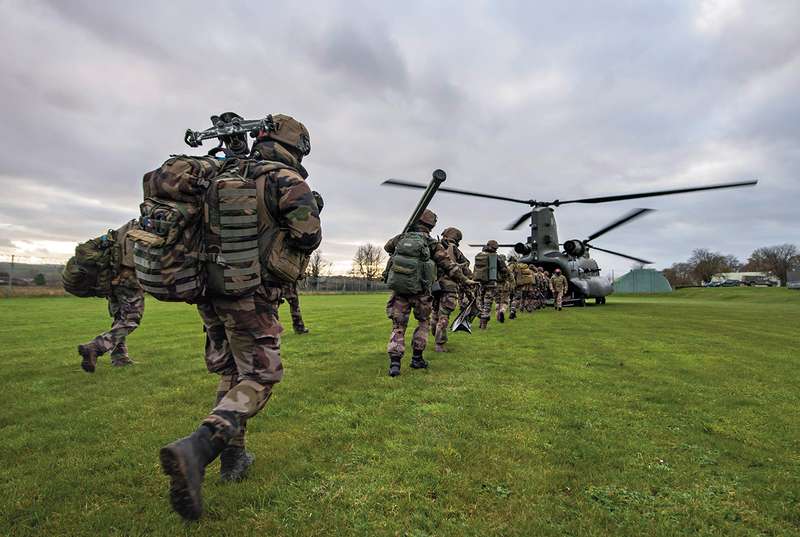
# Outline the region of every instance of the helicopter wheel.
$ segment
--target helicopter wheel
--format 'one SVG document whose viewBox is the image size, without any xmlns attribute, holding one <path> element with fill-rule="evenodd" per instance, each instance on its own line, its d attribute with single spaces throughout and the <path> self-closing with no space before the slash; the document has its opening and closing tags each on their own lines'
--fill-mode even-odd
<svg viewBox="0 0 800 537">
<path fill-rule="evenodd" d="M 605 304 L 605 297 L 597 297 L 595 300 L 595 304 L 597 305 L 601 305 Z"/>
<path fill-rule="evenodd" d="M 581 307 L 586 307 L 586 299 L 582 297 L 582 298 L 579 299 L 578 305 Z"/>
</svg>

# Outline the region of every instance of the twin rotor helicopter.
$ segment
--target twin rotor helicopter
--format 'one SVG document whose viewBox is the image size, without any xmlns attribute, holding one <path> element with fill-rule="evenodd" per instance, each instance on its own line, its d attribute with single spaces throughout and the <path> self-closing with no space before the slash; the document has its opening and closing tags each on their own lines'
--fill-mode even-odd
<svg viewBox="0 0 800 537">
<path fill-rule="evenodd" d="M 596 246 L 591 241 L 654 210 L 651 209 L 636 209 L 593 233 L 585 239 L 571 239 L 559 244 L 554 209 L 562 205 L 577 203 L 584 204 L 595 204 L 643 198 L 757 185 L 757 180 L 620 195 L 603 196 L 566 200 L 540 201 L 532 199 L 523 199 L 442 187 L 435 191 L 523 204 L 529 206 L 530 210 L 508 225 L 506 230 L 516 230 L 529 219 L 530 234 L 524 241 L 513 244 L 501 244 L 500 247 L 512 247 L 520 257 L 521 262 L 544 268 L 551 273 L 558 267 L 569 281 L 568 300 L 584 306 L 587 299 L 594 298 L 597 304 L 605 303 L 605 297 L 614 292 L 610 279 L 600 276 L 600 269 L 596 261 L 589 256 L 592 249 L 621 257 L 643 264 L 651 264 L 647 260 Z M 383 181 L 384 185 L 423 190 L 430 188 L 423 184 L 393 179 Z M 483 244 L 469 244 L 480 248 Z"/>
</svg>

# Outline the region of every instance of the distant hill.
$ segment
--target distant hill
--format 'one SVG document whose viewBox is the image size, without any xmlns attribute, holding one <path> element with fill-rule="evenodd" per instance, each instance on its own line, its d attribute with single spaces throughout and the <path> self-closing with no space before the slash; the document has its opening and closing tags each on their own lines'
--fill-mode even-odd
<svg viewBox="0 0 800 537">
<path fill-rule="evenodd" d="M 36 264 L 14 263 L 14 279 L 29 280 L 33 280 L 37 274 L 44 274 L 48 286 L 61 286 L 61 272 L 64 265 L 50 264 Z M 8 275 L 10 268 L 10 262 L 0 262 L 0 279 L 7 281 Z"/>
</svg>

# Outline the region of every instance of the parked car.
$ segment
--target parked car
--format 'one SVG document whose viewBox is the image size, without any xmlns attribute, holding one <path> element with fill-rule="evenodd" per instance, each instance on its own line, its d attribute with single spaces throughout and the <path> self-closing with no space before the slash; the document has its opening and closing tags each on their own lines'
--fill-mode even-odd
<svg viewBox="0 0 800 537">
<path fill-rule="evenodd" d="M 748 285 L 745 282 L 737 280 L 728 279 L 723 281 L 719 284 L 719 287 L 743 287 Z"/>
</svg>

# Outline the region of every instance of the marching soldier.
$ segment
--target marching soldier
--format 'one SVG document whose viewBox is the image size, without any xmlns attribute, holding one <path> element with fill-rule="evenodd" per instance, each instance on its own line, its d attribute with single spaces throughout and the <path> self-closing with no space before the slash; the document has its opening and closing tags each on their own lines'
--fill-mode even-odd
<svg viewBox="0 0 800 537">
<path fill-rule="evenodd" d="M 78 346 L 78 353 L 82 356 L 81 366 L 84 371 L 92 374 L 95 370 L 98 357 L 110 351 L 112 366 L 123 367 L 135 363 L 129 358 L 126 337 L 140 325 L 145 304 L 143 291 L 136 278 L 133 263 L 132 245 L 126 238 L 127 231 L 137 224 L 134 219 L 115 231 L 109 231 L 112 240 L 105 240 L 112 251 L 110 293 L 107 297 L 109 313 L 113 320 L 111 329 L 95 337 L 91 342 Z"/>
<path fill-rule="evenodd" d="M 447 352 L 446 344 L 448 337 L 449 317 L 459 304 L 459 294 L 463 286 L 445 273 L 438 280 L 438 290 L 433 293 L 432 318 L 432 330 L 435 337 L 435 352 Z M 451 261 L 461 266 L 461 273 L 468 278 L 473 277 L 469 267 L 469 262 L 458 247 L 463 234 L 457 228 L 449 227 L 444 230 L 440 242 Z"/>
<path fill-rule="evenodd" d="M 475 258 L 475 279 L 479 281 L 481 285 L 479 294 L 480 312 L 480 328 L 486 330 L 491 313 L 492 305 L 498 298 L 498 283 L 503 283 L 509 276 L 509 270 L 503 258 L 496 253 L 499 246 L 496 240 L 489 240 L 482 250 Z M 503 323 L 504 317 L 498 316 L 498 321 Z"/>
<path fill-rule="evenodd" d="M 514 271 L 509 268 L 508 275 L 504 281 L 498 285 L 498 290 L 499 294 L 496 315 L 498 322 L 504 322 L 508 310 L 510 306 L 511 300 L 516 288 L 516 280 Z M 505 262 L 505 256 L 498 254 L 498 258 Z"/>
<path fill-rule="evenodd" d="M 296 334 L 306 334 L 310 331 L 305 327 L 300 308 L 299 297 L 297 289 L 297 282 L 291 282 L 282 286 L 282 299 L 289 303 L 290 313 L 292 320 L 293 329 Z"/>
<path fill-rule="evenodd" d="M 568 285 L 567 279 L 561 272 L 560 268 L 556 268 L 553 276 L 550 281 L 550 288 L 554 298 L 554 308 L 558 311 L 562 311 L 562 302 L 564 293 L 567 291 Z"/>
<path fill-rule="evenodd" d="M 389 360 L 389 376 L 394 377 L 400 374 L 402 358 L 405 352 L 405 334 L 412 311 L 418 323 L 412 338 L 412 356 L 411 367 L 415 369 L 427 368 L 428 364 L 423 355 L 427 342 L 433 303 L 430 285 L 432 281 L 419 278 L 435 273 L 436 269 L 457 284 L 466 285 L 473 283 L 464 273 L 461 266 L 452 260 L 441 243 L 429 236 L 436 223 L 438 217 L 430 210 L 426 209 L 412 228 L 410 232 L 398 235 L 389 240 L 383 248 L 391 257 L 386 279 L 388 286 L 393 292 L 387 304 L 386 310 L 388 318 L 392 320 L 393 326 L 387 349 Z"/>
</svg>

